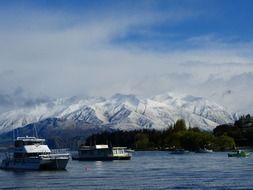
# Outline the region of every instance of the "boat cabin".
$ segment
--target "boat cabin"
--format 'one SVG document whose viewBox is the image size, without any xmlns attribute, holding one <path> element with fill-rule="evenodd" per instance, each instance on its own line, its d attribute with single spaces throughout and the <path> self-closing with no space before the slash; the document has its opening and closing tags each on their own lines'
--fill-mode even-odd
<svg viewBox="0 0 253 190">
<path fill-rule="evenodd" d="M 126 150 L 126 147 L 110 147 L 107 145 L 96 145 L 92 146 L 80 146 L 78 152 L 78 156 L 72 156 L 73 159 L 82 160 L 109 160 L 126 159 L 130 159 L 131 157 L 131 156 L 128 152 L 124 151 Z"/>
<path fill-rule="evenodd" d="M 16 141 L 15 142 L 14 158 L 20 158 L 37 156 L 46 154 L 50 154 L 51 152 L 48 146 L 44 144 L 45 140 L 46 139 L 40 139 L 33 137 L 18 137 Z"/>
<path fill-rule="evenodd" d="M 40 139 L 33 137 L 17 137 L 17 140 L 15 142 L 15 147 L 21 147 L 27 145 L 43 145 L 45 141 L 45 139 Z"/>
<path fill-rule="evenodd" d="M 79 149 L 79 155 L 86 156 L 106 156 L 110 154 L 112 154 L 112 152 L 110 148 L 109 149 L 108 145 L 96 145 L 92 146 L 81 146 Z"/>
</svg>

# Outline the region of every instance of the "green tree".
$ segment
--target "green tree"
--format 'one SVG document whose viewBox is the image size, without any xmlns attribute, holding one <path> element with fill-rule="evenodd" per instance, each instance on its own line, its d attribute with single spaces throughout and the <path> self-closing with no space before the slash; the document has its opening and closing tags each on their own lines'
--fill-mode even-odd
<svg viewBox="0 0 253 190">
<path fill-rule="evenodd" d="M 228 136 L 224 135 L 221 136 L 217 137 L 216 136 L 215 144 L 215 148 L 218 150 L 229 150 L 234 149 L 235 145 L 234 139 Z"/>
<path fill-rule="evenodd" d="M 135 145 L 136 149 L 138 149 L 142 150 L 150 148 L 149 147 L 149 142 L 150 144 L 149 139 L 149 138 L 147 134 L 139 134 L 136 136 L 137 140 Z"/>
<path fill-rule="evenodd" d="M 174 126 L 174 132 L 185 131 L 187 130 L 186 124 L 184 119 L 181 119 L 177 120 Z"/>
<path fill-rule="evenodd" d="M 201 133 L 196 132 L 192 131 L 186 131 L 188 132 L 184 132 L 180 139 L 180 143 L 183 148 L 187 150 L 192 150 L 192 151 L 196 150 L 200 148 L 201 140 Z"/>
</svg>

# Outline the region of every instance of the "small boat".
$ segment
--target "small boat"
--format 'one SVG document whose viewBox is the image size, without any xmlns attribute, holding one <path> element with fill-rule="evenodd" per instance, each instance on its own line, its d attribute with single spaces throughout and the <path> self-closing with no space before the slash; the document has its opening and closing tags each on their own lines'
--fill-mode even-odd
<svg viewBox="0 0 253 190">
<path fill-rule="evenodd" d="M 232 153 L 228 153 L 228 157 L 247 157 L 251 155 L 249 154 L 251 153 L 240 150 L 235 151 L 237 152 Z"/>
<path fill-rule="evenodd" d="M 41 170 L 64 170 L 69 160 L 70 156 L 68 153 L 56 154 L 52 153 L 48 146 L 45 143 L 44 145 L 45 139 L 41 139 L 33 137 L 17 137 L 13 150 L 10 152 L 6 153 L 6 158 L 2 160 L 2 162 L 0 166 L 1 169 L 8 169 Z"/>
<path fill-rule="evenodd" d="M 130 160 L 131 158 L 131 153 L 128 152 L 126 147 L 110 147 L 107 145 L 96 145 L 94 146 L 80 146 L 78 150 L 78 154 L 73 154 L 72 157 L 73 160 L 93 161 L 98 161 L 117 160 Z"/>
<path fill-rule="evenodd" d="M 213 151 L 213 150 L 205 148 L 201 149 L 200 149 L 195 152 L 197 153 L 212 153 Z"/>
<path fill-rule="evenodd" d="M 190 153 L 190 151 L 182 149 L 174 149 L 176 150 L 172 150 L 171 153 L 172 154 L 185 154 Z"/>
</svg>

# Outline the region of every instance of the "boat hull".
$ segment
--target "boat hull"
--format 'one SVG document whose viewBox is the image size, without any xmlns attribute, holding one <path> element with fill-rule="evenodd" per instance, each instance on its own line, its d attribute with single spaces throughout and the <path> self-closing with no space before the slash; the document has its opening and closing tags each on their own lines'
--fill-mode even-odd
<svg viewBox="0 0 253 190">
<path fill-rule="evenodd" d="M 40 165 L 39 169 L 44 170 L 63 170 L 65 169 L 67 164 L 69 160 L 70 159 L 56 159 L 52 160 L 42 161 Z"/>
<path fill-rule="evenodd" d="M 250 153 L 240 154 L 232 153 L 228 153 L 228 157 L 239 157 L 237 158 L 242 157 L 249 157 L 250 155 Z"/>
<path fill-rule="evenodd" d="M 38 158 L 30 159 L 31 158 L 25 159 L 19 159 L 21 160 L 13 159 L 4 159 L 0 167 L 2 169 L 9 169 L 33 170 L 64 170 L 69 160 L 69 157 L 65 157 L 65 158 L 52 159 L 50 158 L 46 159 L 42 158 Z"/>
<path fill-rule="evenodd" d="M 250 156 L 250 153 L 245 151 L 238 150 L 238 151 L 232 153 L 228 153 L 228 157 L 246 157 Z"/>
<path fill-rule="evenodd" d="M 72 156 L 72 160 L 87 161 L 105 161 L 120 160 L 130 160 L 131 158 L 131 156 L 121 156 L 105 157 L 86 157 Z"/>
<path fill-rule="evenodd" d="M 179 155 L 183 154 L 187 154 L 191 153 L 187 150 L 179 149 L 178 150 L 174 150 L 169 153 L 173 154 L 177 154 Z"/>
</svg>

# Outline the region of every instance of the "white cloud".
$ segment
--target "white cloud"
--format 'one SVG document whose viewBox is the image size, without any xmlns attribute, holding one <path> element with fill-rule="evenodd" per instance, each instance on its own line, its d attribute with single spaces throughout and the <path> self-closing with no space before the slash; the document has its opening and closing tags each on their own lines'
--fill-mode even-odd
<svg viewBox="0 0 253 190">
<path fill-rule="evenodd" d="M 0 86 L 2 92 L 10 92 L 20 86 L 25 90 L 37 95 L 44 95 L 57 97 L 85 94 L 97 96 L 108 96 L 115 93 L 136 93 L 143 96 L 154 95 L 164 91 L 180 91 L 192 93 L 197 93 L 194 88 L 203 88 L 197 90 L 206 92 L 201 94 L 206 95 L 212 91 L 208 88 L 204 88 L 201 84 L 208 79 L 211 74 L 227 78 L 246 72 L 253 72 L 252 63 L 253 59 L 251 50 L 253 46 L 251 42 L 244 43 L 240 42 L 233 43 L 225 41 L 215 35 L 197 36 L 186 40 L 176 41 L 157 42 L 153 44 L 152 41 L 116 43 L 114 39 L 126 37 L 130 31 L 136 31 L 150 38 L 154 38 L 165 35 L 148 30 L 157 23 L 179 23 L 200 15 L 189 11 L 161 13 L 156 12 L 140 11 L 139 13 L 123 12 L 119 11 L 115 13 L 101 13 L 101 15 L 90 13 L 79 15 L 69 15 L 64 13 L 38 12 L 27 13 L 20 11 L 21 19 L 11 20 L 9 25 L 2 18 L 0 32 Z"/>
</svg>

